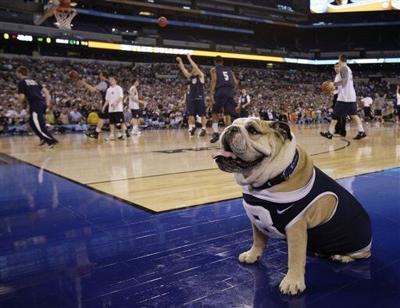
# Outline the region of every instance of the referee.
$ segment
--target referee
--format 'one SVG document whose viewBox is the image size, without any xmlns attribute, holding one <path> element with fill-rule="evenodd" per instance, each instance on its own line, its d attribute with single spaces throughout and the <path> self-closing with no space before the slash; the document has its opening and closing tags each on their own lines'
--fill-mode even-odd
<svg viewBox="0 0 400 308">
<path fill-rule="evenodd" d="M 28 76 L 29 72 L 28 68 L 22 66 L 17 68 L 16 75 L 19 80 L 18 85 L 18 102 L 21 106 L 26 99 L 28 101 L 30 114 L 29 122 L 31 127 L 35 134 L 39 137 L 41 141 L 40 145 L 48 144 L 52 149 L 58 142 L 50 133 L 47 129 L 45 119 L 45 114 L 47 107 L 51 100 L 50 94 L 48 90 L 44 88 L 34 80 Z"/>
</svg>

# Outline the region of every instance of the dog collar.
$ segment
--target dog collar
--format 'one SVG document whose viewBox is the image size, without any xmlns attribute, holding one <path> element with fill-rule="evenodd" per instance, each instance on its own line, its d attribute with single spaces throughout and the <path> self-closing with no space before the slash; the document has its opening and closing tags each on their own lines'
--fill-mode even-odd
<svg viewBox="0 0 400 308">
<path fill-rule="evenodd" d="M 270 188 L 288 180 L 289 177 L 293 172 L 297 165 L 299 158 L 299 153 L 297 149 L 296 150 L 295 155 L 291 163 L 282 173 L 275 177 L 269 180 L 261 186 L 259 187 L 251 187 L 255 190 L 261 190 Z"/>
</svg>

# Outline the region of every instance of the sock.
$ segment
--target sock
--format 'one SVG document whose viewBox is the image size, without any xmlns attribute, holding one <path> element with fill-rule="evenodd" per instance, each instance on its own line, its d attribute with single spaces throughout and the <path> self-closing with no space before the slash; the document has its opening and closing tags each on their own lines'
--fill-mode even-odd
<svg viewBox="0 0 400 308">
<path fill-rule="evenodd" d="M 329 127 L 328 132 L 333 135 L 335 131 L 335 125 L 337 124 L 333 125 L 332 126 L 332 121 Z"/>
<path fill-rule="evenodd" d="M 212 128 L 214 133 L 218 133 L 218 123 L 212 123 Z"/>
<path fill-rule="evenodd" d="M 360 132 L 364 132 L 364 129 L 362 124 L 358 124 L 360 125 L 357 125 L 359 133 Z"/>
<path fill-rule="evenodd" d="M 189 125 L 189 130 L 192 130 L 195 126 L 196 125 L 190 124 Z"/>
</svg>

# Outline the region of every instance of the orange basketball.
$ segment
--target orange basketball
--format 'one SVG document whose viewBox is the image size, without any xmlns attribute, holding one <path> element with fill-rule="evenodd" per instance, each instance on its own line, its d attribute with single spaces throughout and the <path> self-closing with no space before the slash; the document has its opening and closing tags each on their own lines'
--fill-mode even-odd
<svg viewBox="0 0 400 308">
<path fill-rule="evenodd" d="M 329 94 L 333 92 L 335 89 L 335 88 L 334 84 L 330 81 L 326 81 L 322 83 L 321 88 L 322 92 Z"/>
<path fill-rule="evenodd" d="M 158 19 L 158 25 L 163 28 L 167 26 L 168 24 L 168 19 L 166 17 L 162 16 Z"/>
<path fill-rule="evenodd" d="M 80 75 L 77 71 L 73 70 L 71 72 L 70 70 L 69 76 L 70 80 L 74 81 L 78 81 L 76 80 L 80 79 Z"/>
</svg>

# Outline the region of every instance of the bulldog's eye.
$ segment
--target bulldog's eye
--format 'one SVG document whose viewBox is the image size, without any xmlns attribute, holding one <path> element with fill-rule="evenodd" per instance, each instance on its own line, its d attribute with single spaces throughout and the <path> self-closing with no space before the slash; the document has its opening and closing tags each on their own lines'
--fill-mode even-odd
<svg viewBox="0 0 400 308">
<path fill-rule="evenodd" d="M 260 134 L 253 126 L 249 126 L 247 129 L 249 133 L 249 134 L 256 135 Z"/>
</svg>

